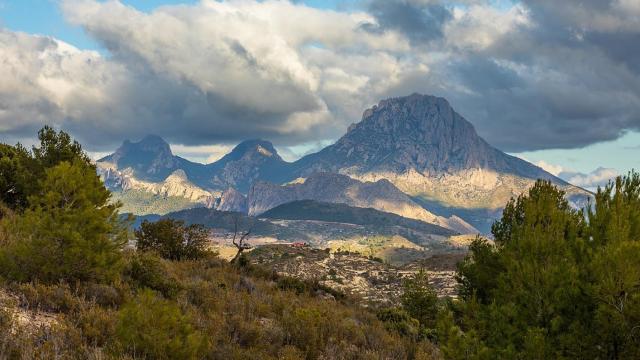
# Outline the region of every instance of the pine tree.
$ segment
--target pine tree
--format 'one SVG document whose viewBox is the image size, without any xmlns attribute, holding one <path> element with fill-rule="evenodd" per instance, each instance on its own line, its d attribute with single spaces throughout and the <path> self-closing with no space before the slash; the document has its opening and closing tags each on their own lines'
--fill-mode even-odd
<svg viewBox="0 0 640 360">
<path fill-rule="evenodd" d="M 589 289 L 589 293 L 596 305 L 593 328 L 603 357 L 613 359 L 640 358 L 640 174 L 632 173 L 627 176 L 618 178 L 597 192 L 595 206 L 588 209 L 588 215 L 592 242 L 596 247 L 589 271 L 593 277 Z"/>
<path fill-rule="evenodd" d="M 0 202 L 12 209 L 20 211 L 24 209 L 28 204 L 28 196 L 34 194 L 37 180 L 35 173 L 36 164 L 30 153 L 20 145 L 12 146 L 4 144 L 0 144 Z"/>
<path fill-rule="evenodd" d="M 37 280 L 45 282 L 84 280 L 103 281 L 114 277 L 119 270 L 120 251 L 127 239 L 127 231 L 117 212 L 119 204 L 109 203 L 110 195 L 93 169 L 80 160 L 71 163 L 64 161 L 57 165 L 46 170 L 44 179 L 39 183 L 40 194 L 29 197 L 29 206 L 22 216 L 18 217 L 12 226 L 19 239 L 3 249 L 0 255 L 7 276 L 20 281 Z"/>
</svg>

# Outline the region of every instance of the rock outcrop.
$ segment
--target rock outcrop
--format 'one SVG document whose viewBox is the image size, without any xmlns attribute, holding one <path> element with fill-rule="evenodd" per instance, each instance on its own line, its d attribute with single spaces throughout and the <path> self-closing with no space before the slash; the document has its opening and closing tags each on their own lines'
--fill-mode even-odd
<svg viewBox="0 0 640 360">
<path fill-rule="evenodd" d="M 223 192 L 220 198 L 218 203 L 215 208 L 220 211 L 231 211 L 243 213 L 247 213 L 248 211 L 247 198 L 237 190 L 233 188 L 229 188 Z"/>
</svg>

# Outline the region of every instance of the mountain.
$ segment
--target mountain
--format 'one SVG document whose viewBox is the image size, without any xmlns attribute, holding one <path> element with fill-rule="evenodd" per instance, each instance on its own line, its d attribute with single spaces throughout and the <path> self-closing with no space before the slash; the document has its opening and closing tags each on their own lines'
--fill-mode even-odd
<svg viewBox="0 0 640 360">
<path fill-rule="evenodd" d="M 99 168 L 121 171 L 127 170 L 128 175 L 137 179 L 152 182 L 164 181 L 171 174 L 178 170 L 188 173 L 190 177 L 195 173 L 204 172 L 205 166 L 201 164 L 195 163 L 174 155 L 171 151 L 169 144 L 160 137 L 155 135 L 148 135 L 138 142 L 132 142 L 126 139 L 123 143 L 114 153 L 99 160 L 97 162 Z"/>
<path fill-rule="evenodd" d="M 314 200 L 329 203 L 339 203 L 362 208 L 371 208 L 405 217 L 430 223 L 462 233 L 473 233 L 478 231 L 458 217 L 446 218 L 434 215 L 422 207 L 388 181 L 383 179 L 375 182 L 362 182 L 343 175 L 332 173 L 314 173 L 303 180 L 284 185 L 278 185 L 261 181 L 254 184 L 247 197 L 247 207 L 249 215 L 258 215 L 279 205 L 298 200 Z"/>
<path fill-rule="evenodd" d="M 396 226 L 438 235 L 449 236 L 456 235 L 452 230 L 439 226 L 417 220 L 406 218 L 395 214 L 383 212 L 370 208 L 362 208 L 349 206 L 345 204 L 324 203 L 312 200 L 303 200 L 286 203 L 278 206 L 260 215 L 261 218 L 286 220 L 312 220 L 330 222 L 342 222 L 346 223 L 370 226 Z"/>
<path fill-rule="evenodd" d="M 114 197 L 124 203 L 123 210 L 139 215 L 153 213 L 165 214 L 171 212 L 196 207 L 213 207 L 223 210 L 236 210 L 246 212 L 239 203 L 243 200 L 240 191 L 247 192 L 251 184 L 257 179 L 275 181 L 288 177 L 285 167 L 289 165 L 279 156 L 271 143 L 263 140 L 252 140 L 244 142 L 235 147 L 233 151 L 214 163 L 204 165 L 192 162 L 172 154 L 169 144 L 156 135 L 149 135 L 137 142 L 125 141 L 114 153 L 97 161 L 98 172 L 109 189 L 114 193 Z"/>
<path fill-rule="evenodd" d="M 240 143 L 228 154 L 219 160 L 206 165 L 192 162 L 172 154 L 169 144 L 160 137 L 153 135 L 149 135 L 137 142 L 125 141 L 114 153 L 97 161 L 98 169 L 112 181 L 106 184 L 117 187 L 119 173 L 125 173 L 129 178 L 154 183 L 165 181 L 172 174 L 179 170 L 183 171 L 185 178 L 197 186 L 207 191 L 221 192 L 231 186 L 246 193 L 253 182 L 258 179 L 270 181 L 278 181 L 288 176 L 285 169 L 288 165 L 279 155 L 271 143 L 263 140 L 251 140 Z"/>
<path fill-rule="evenodd" d="M 207 171 L 209 178 L 204 182 L 205 187 L 216 189 L 225 189 L 230 187 L 234 188 L 243 193 L 247 193 L 254 182 L 258 180 L 275 182 L 279 183 L 286 180 L 289 176 L 288 166 L 290 165 L 282 159 L 277 152 L 272 143 L 262 140 L 249 140 L 241 143 L 234 148 L 231 152 L 212 164 L 206 165 Z"/>
<path fill-rule="evenodd" d="M 442 208 L 441 215 L 458 214 L 486 233 L 496 215 L 509 199 L 524 192 L 539 178 L 549 180 L 562 188 L 572 197 L 587 198 L 589 193 L 576 187 L 532 164 L 494 148 L 477 134 L 472 124 L 455 111 L 445 99 L 426 95 L 413 94 L 409 96 L 384 100 L 364 112 L 362 121 L 350 126 L 346 134 L 335 143 L 314 154 L 306 156 L 292 164 L 293 177 L 304 177 L 319 171 L 340 173 L 362 181 L 388 180 L 405 193 L 413 197 L 429 209 Z"/>
<path fill-rule="evenodd" d="M 148 136 L 138 142 L 125 141 L 115 153 L 98 161 L 98 168 L 107 185 L 116 192 L 138 191 L 132 199 L 142 198 L 142 192 L 153 199 L 143 198 L 148 202 L 158 202 L 167 207 L 166 196 L 183 197 L 187 202 L 186 207 L 203 206 L 258 214 L 287 201 L 308 199 L 373 208 L 462 230 L 459 225 L 471 229 L 467 222 L 486 234 L 508 200 L 523 193 L 539 178 L 550 180 L 567 192 L 567 197 L 578 207 L 583 206 L 591 194 L 525 161 L 494 148 L 477 134 L 472 124 L 455 111 L 445 99 L 427 95 L 414 94 L 410 96 L 386 99 L 364 112 L 361 122 L 350 126 L 345 135 L 332 145 L 292 163 L 284 161 L 270 142 L 263 140 L 250 140 L 241 143 L 221 159 L 210 164 L 196 164 L 172 154 L 169 145 L 157 136 Z M 380 196 L 384 201 L 366 198 L 369 191 Z M 315 176 L 319 173 L 341 174 L 346 177 Z M 359 182 L 349 184 L 348 177 Z"/>
<path fill-rule="evenodd" d="M 485 140 L 478 136 L 472 124 L 456 113 L 446 99 L 432 96 L 414 94 L 409 96 L 384 100 L 377 105 L 365 111 L 361 122 L 351 125 L 346 134 L 335 143 L 314 154 L 300 159 L 295 165 L 303 174 L 320 170 L 336 172 L 341 171 L 356 174 L 364 174 L 373 172 L 398 174 L 414 171 L 430 176 L 455 173 L 472 169 L 480 169 L 534 179 L 540 178 L 549 179 L 562 184 L 567 183 L 536 166 L 516 157 L 508 155 L 489 145 Z"/>
</svg>

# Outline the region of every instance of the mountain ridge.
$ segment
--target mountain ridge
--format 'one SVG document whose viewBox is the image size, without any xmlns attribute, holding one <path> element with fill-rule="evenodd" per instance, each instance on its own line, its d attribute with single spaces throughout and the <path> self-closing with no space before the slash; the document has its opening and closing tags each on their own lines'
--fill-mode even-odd
<svg viewBox="0 0 640 360">
<path fill-rule="evenodd" d="M 136 143 L 127 141 L 113 154 L 98 161 L 104 179 L 109 179 L 119 172 L 147 181 L 160 183 L 179 169 L 183 171 L 188 181 L 208 192 L 218 194 L 228 191 L 226 198 L 221 196 L 213 202 L 207 201 L 206 206 L 225 204 L 225 209 L 238 207 L 242 196 L 249 195 L 258 183 L 264 189 L 274 189 L 262 184 L 270 183 L 276 186 L 293 182 L 302 182 L 318 173 L 332 173 L 344 175 L 364 183 L 388 182 L 407 195 L 416 199 L 427 211 L 431 211 L 428 204 L 438 209 L 449 209 L 445 216 L 458 215 L 482 231 L 487 232 L 494 217 L 509 199 L 523 193 L 539 178 L 549 180 L 564 190 L 580 204 L 581 198 L 590 196 L 588 192 L 572 185 L 535 165 L 494 148 L 477 134 L 472 124 L 454 110 L 445 98 L 427 95 L 413 94 L 408 96 L 385 99 L 364 112 L 361 121 L 351 125 L 346 133 L 333 144 L 293 162 L 287 162 L 280 157 L 272 143 L 259 139 L 243 141 L 224 157 L 210 164 L 197 164 L 172 154 L 169 145 L 157 136 L 148 136 Z M 318 196 L 332 192 L 327 189 L 316 189 Z M 123 182 L 111 179 L 109 184 L 116 185 Z M 467 213 L 475 214 L 472 221 Z M 239 193 L 228 193 L 229 188 Z"/>
</svg>

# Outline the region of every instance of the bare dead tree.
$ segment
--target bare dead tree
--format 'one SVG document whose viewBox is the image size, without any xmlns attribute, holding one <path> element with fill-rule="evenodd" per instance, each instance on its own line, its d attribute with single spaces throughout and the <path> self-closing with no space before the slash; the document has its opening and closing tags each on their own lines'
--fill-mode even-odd
<svg viewBox="0 0 640 360">
<path fill-rule="evenodd" d="M 240 220 L 238 215 L 234 219 L 234 233 L 232 243 L 237 249 L 237 253 L 231 261 L 232 264 L 236 263 L 239 259 L 243 251 L 247 249 L 251 249 L 253 247 L 247 242 L 251 234 L 252 228 L 250 228 L 245 232 L 239 230 L 239 224 Z"/>
</svg>

